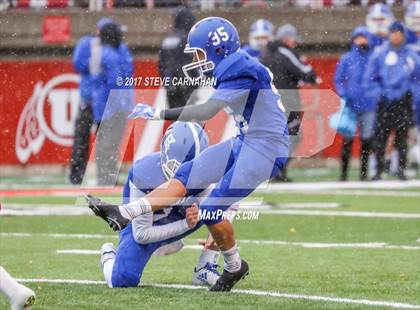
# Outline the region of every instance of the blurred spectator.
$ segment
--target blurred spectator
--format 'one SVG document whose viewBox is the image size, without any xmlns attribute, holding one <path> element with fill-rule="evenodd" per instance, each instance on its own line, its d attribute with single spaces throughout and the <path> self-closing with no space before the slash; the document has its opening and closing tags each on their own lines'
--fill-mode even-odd
<svg viewBox="0 0 420 310">
<path fill-rule="evenodd" d="M 101 45 L 100 38 L 98 37 L 100 29 L 108 23 L 112 23 L 112 19 L 108 18 L 103 18 L 96 24 L 96 35 L 87 35 L 82 37 L 77 44 L 73 52 L 73 64 L 75 71 L 79 73 L 81 77 L 80 84 L 80 92 L 81 100 L 77 118 L 75 124 L 74 140 L 70 162 L 70 175 L 69 179 L 72 184 L 81 184 L 85 171 L 88 159 L 89 149 L 89 140 L 91 128 L 93 123 L 92 106 L 92 79 L 89 66 L 90 62 L 94 63 L 99 60 L 90 58 L 96 58 L 99 54 L 91 51 L 97 51 L 101 49 Z"/>
<path fill-rule="evenodd" d="M 379 46 L 387 39 L 389 27 L 395 19 L 394 15 L 393 15 L 392 11 L 388 5 L 382 3 L 378 3 L 370 7 L 369 11 L 366 17 L 366 25 L 368 29 L 371 34 L 370 44 L 374 47 Z"/>
<path fill-rule="evenodd" d="M 298 86 L 302 83 L 309 83 L 313 84 L 317 83 L 317 77 L 311 66 L 303 62 L 296 50 L 296 48 L 300 40 L 297 30 L 294 26 L 287 24 L 278 29 L 275 41 L 268 43 L 266 53 L 261 57 L 261 62 L 270 69 L 273 74 L 273 82 L 281 95 L 283 103 L 288 113 L 288 125 L 291 142 L 290 151 L 291 155 L 300 141 L 299 130 L 303 115 L 301 111 L 301 105 L 298 90 Z M 287 175 L 286 166 L 277 180 L 290 181 Z"/>
<path fill-rule="evenodd" d="M 195 18 L 190 8 L 183 7 L 176 10 L 174 20 L 173 31 L 168 36 L 164 38 L 159 54 L 159 69 L 161 77 L 174 78 L 183 78 L 184 76 L 182 69 L 182 66 L 191 62 L 190 56 L 184 52 L 188 34 L 195 22 Z M 167 87 L 167 100 L 170 108 L 184 106 L 187 102 L 194 89 L 192 86 L 176 86 L 171 83 Z"/>
<path fill-rule="evenodd" d="M 420 1 L 415 1 L 407 7 L 405 14 L 405 22 L 408 29 L 407 38 L 407 42 L 410 48 L 412 48 L 420 57 Z M 413 105 L 415 117 L 418 128 L 420 133 L 420 94 L 414 88 L 413 93 Z M 420 142 L 420 136 L 418 140 Z"/>
<path fill-rule="evenodd" d="M 412 120 L 412 92 L 419 84 L 418 77 L 419 79 L 420 61 L 419 56 L 411 49 L 407 46 L 406 39 L 406 30 L 404 26 L 401 22 L 395 21 L 390 27 L 389 41 L 375 51 L 369 61 L 364 80 L 365 91 L 370 95 L 377 99 L 378 103 L 375 150 L 377 163 L 377 172 L 373 179 L 377 180 L 381 179 L 384 168 L 384 159 L 385 149 L 391 130 L 396 129 L 396 136 L 394 142 L 394 146 L 398 151 L 399 157 L 397 177 L 402 180 L 406 180 L 405 172 L 407 157 L 407 135 L 409 126 Z"/>
<path fill-rule="evenodd" d="M 100 124 L 96 139 L 96 152 L 95 157 L 97 165 L 97 171 L 98 185 L 115 185 L 117 180 L 117 170 L 116 166 L 119 156 L 119 147 L 123 133 L 125 128 L 126 118 L 133 106 L 133 93 L 131 87 L 126 84 L 126 79 L 132 77 L 133 69 L 133 60 L 128 48 L 122 41 L 122 34 L 120 25 L 113 22 L 107 24 L 100 29 L 100 38 L 101 44 L 100 49 L 93 51 L 90 61 L 90 71 L 92 75 L 92 93 L 94 122 Z M 97 53 L 98 57 L 92 55 Z"/>
<path fill-rule="evenodd" d="M 336 90 L 338 94 L 344 101 L 347 108 L 356 116 L 357 124 L 360 130 L 361 146 L 360 180 L 367 180 L 368 161 L 372 143 L 372 138 L 374 133 L 376 102 L 372 98 L 368 98 L 361 87 L 370 54 L 369 33 L 366 27 L 359 26 L 352 32 L 352 49 L 341 57 L 336 69 L 335 80 Z M 342 156 L 341 181 L 347 180 L 348 172 L 348 168 L 354 136 L 344 137 L 344 142 L 342 152 Z"/>
<path fill-rule="evenodd" d="M 253 23 L 250 28 L 249 37 L 249 43 L 243 46 L 242 49 L 243 50 L 253 57 L 260 58 L 261 54 L 265 51 L 268 42 L 272 41 L 273 37 L 273 25 L 267 20 L 263 19 L 259 19 Z"/>
</svg>

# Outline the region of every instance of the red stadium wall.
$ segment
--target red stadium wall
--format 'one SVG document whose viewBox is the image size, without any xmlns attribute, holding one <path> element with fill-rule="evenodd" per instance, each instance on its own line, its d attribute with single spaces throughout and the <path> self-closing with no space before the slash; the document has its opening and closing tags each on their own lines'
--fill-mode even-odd
<svg viewBox="0 0 420 310">
<path fill-rule="evenodd" d="M 78 104 L 78 77 L 74 72 L 69 60 L 21 61 L 0 61 L 0 68 L 1 75 L 0 86 L 1 130 L 0 135 L 1 151 L 0 164 L 14 165 L 23 164 L 67 164 L 71 150 L 73 125 Z M 310 58 L 310 62 L 324 81 L 320 88 L 333 89 L 333 76 L 337 58 Z M 222 113 L 206 125 L 206 129 L 209 133 L 212 143 L 217 142 L 222 136 L 224 126 L 227 116 Z M 151 60 L 135 60 L 135 77 L 158 76 L 156 62 Z M 324 156 L 338 156 L 341 143 L 340 138 L 336 138 L 334 144 L 323 151 Z M 302 149 L 311 144 L 310 132 L 315 131 L 308 126 L 304 128 L 303 138 L 300 148 Z M 133 138 L 130 138 L 124 160 L 131 160 L 133 156 Z M 136 130 L 140 130 L 140 137 L 145 124 L 141 123 Z M 323 123 L 329 123 L 325 119 Z"/>
</svg>

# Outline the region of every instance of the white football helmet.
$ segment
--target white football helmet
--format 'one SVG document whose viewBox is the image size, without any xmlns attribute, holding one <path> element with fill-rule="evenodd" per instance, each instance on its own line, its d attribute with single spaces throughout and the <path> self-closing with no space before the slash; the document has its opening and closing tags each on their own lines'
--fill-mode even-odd
<svg viewBox="0 0 420 310">
<path fill-rule="evenodd" d="M 408 29 L 414 32 L 420 32 L 420 1 L 415 1 L 408 6 L 405 13 L 405 23 Z"/>
<path fill-rule="evenodd" d="M 249 43 L 252 48 L 256 50 L 263 50 L 269 41 L 271 41 L 273 37 L 273 25 L 267 20 L 263 19 L 259 19 L 253 23 L 250 28 L 249 39 Z"/>
<path fill-rule="evenodd" d="M 385 36 L 389 33 L 389 27 L 395 19 L 394 15 L 391 9 L 388 5 L 381 3 L 377 3 L 370 7 L 369 11 L 366 17 L 366 25 L 370 33 L 378 35 Z"/>
</svg>

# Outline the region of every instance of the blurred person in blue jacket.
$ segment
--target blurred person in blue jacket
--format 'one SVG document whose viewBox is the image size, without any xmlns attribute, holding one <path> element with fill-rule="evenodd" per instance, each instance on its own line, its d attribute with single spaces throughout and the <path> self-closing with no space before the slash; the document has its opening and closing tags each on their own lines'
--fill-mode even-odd
<svg viewBox="0 0 420 310">
<path fill-rule="evenodd" d="M 388 33 L 389 31 L 389 27 L 395 19 L 394 15 L 391 9 L 387 4 L 381 3 L 376 3 L 370 7 L 368 13 L 366 17 L 366 25 L 371 35 L 370 40 L 370 45 L 374 48 L 379 46 L 387 40 Z"/>
<path fill-rule="evenodd" d="M 97 51 L 99 55 L 98 57 L 91 57 L 90 66 L 90 71 L 92 75 L 92 91 L 93 113 L 94 122 L 100 124 L 96 140 L 96 151 L 95 156 L 97 167 L 97 179 L 98 185 L 115 185 L 117 180 L 118 175 L 116 166 L 119 156 L 119 147 L 125 127 L 126 121 L 126 117 L 133 107 L 134 95 L 129 79 L 133 76 L 133 60 L 130 52 L 127 46 L 122 41 L 122 35 L 121 26 L 115 22 L 111 22 L 102 27 L 99 35 L 101 43 L 101 49 Z"/>
<path fill-rule="evenodd" d="M 419 0 L 410 4 L 407 8 L 405 14 L 405 21 L 407 28 L 407 42 L 410 48 L 412 48 L 420 57 L 420 0 Z M 420 130 L 420 94 L 414 90 L 413 97 L 414 101 L 413 104 L 415 117 L 418 129 Z"/>
<path fill-rule="evenodd" d="M 367 97 L 361 86 L 368 61 L 372 49 L 369 43 L 370 34 L 367 28 L 363 26 L 358 26 L 352 33 L 352 49 L 341 57 L 336 69 L 335 78 L 335 84 L 337 93 L 344 100 L 345 104 L 356 116 L 357 124 L 359 128 L 361 141 L 360 168 L 360 180 L 366 180 L 368 171 L 368 161 L 371 148 L 375 125 L 376 103 L 372 98 Z M 347 180 L 348 172 L 348 168 L 354 136 L 346 136 L 344 140 L 342 151 L 341 181 Z"/>
<path fill-rule="evenodd" d="M 401 180 L 406 180 L 405 171 L 407 156 L 407 139 L 409 126 L 412 121 L 412 96 L 418 92 L 419 83 L 420 58 L 413 50 L 409 48 L 406 42 L 407 35 L 405 27 L 400 21 L 396 21 L 391 24 L 389 31 L 389 41 L 383 44 L 380 48 L 376 49 L 370 58 L 364 78 L 364 88 L 367 96 L 374 98 L 378 103 L 377 116 L 375 149 L 377 164 L 377 169 L 376 174 L 373 179 L 377 180 L 381 179 L 384 168 L 384 158 L 386 145 L 392 129 L 396 129 L 396 136 L 393 144 L 398 151 L 399 156 L 397 176 Z"/>
<path fill-rule="evenodd" d="M 253 23 L 250 28 L 249 37 L 249 43 L 243 46 L 242 49 L 250 55 L 259 59 L 266 48 L 268 43 L 273 39 L 273 25 L 267 20 L 263 19 L 259 19 Z"/>
<path fill-rule="evenodd" d="M 93 124 L 92 97 L 92 79 L 90 71 L 90 62 L 98 62 L 94 59 L 91 60 L 91 56 L 96 58 L 101 47 L 100 39 L 98 35 L 101 28 L 113 20 L 109 18 L 101 18 L 96 25 L 96 34 L 89 34 L 82 37 L 78 42 L 73 52 L 72 62 L 75 71 L 80 74 L 80 98 L 81 96 L 80 106 L 75 123 L 74 140 L 70 162 L 70 174 L 69 179 L 72 184 L 79 184 L 82 182 L 88 160 L 90 131 Z"/>
</svg>

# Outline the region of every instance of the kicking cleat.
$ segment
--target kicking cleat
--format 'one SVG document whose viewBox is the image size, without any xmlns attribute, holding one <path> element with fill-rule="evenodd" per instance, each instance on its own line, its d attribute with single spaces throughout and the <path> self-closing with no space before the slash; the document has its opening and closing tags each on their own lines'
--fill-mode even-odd
<svg viewBox="0 0 420 310">
<path fill-rule="evenodd" d="M 230 291 L 235 284 L 242 279 L 244 279 L 249 273 L 249 267 L 246 261 L 242 260 L 241 263 L 241 267 L 239 271 L 232 273 L 225 270 L 223 272 L 219 279 L 216 282 L 210 289 L 210 291 Z"/>
<path fill-rule="evenodd" d="M 199 268 L 195 267 L 192 280 L 192 284 L 194 285 L 198 285 L 211 286 L 215 285 L 217 280 L 219 279 L 220 275 L 219 271 L 217 269 L 219 266 L 216 264 L 211 263 L 207 262 L 205 265 Z"/>
<path fill-rule="evenodd" d="M 126 227 L 130 220 L 122 216 L 117 205 L 114 205 L 104 202 L 100 199 L 90 195 L 86 195 L 85 198 L 88 204 L 90 209 L 94 212 L 95 215 L 100 217 L 108 223 L 111 228 L 115 231 L 119 231 Z"/>
</svg>

